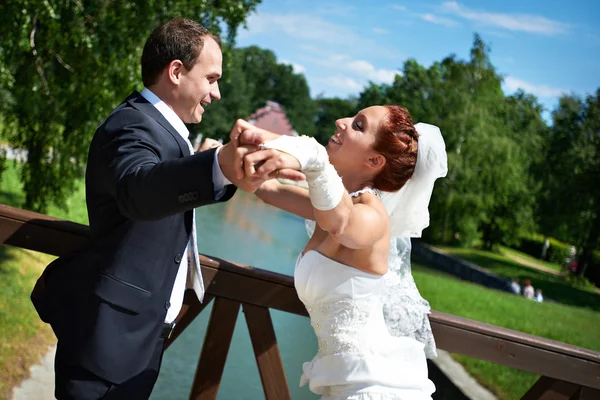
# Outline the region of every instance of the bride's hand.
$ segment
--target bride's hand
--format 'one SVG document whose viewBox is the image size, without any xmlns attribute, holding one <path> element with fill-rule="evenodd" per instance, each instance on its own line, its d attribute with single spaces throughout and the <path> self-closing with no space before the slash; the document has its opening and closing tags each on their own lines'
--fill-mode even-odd
<svg viewBox="0 0 600 400">
<path fill-rule="evenodd" d="M 245 154 L 243 163 L 245 176 L 254 179 L 262 179 L 283 178 L 295 180 L 302 180 L 306 177 L 299 171 L 301 167 L 300 162 L 293 156 L 287 153 L 272 149 L 267 149 Z"/>
</svg>

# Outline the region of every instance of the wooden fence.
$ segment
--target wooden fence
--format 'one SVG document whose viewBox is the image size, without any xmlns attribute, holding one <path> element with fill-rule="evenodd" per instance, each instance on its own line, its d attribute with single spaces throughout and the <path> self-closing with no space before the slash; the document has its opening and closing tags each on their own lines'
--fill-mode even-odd
<svg viewBox="0 0 600 400">
<path fill-rule="evenodd" d="M 295 293 L 292 277 L 212 257 L 201 255 L 202 271 L 206 289 L 205 301 L 201 305 L 193 293 L 187 291 L 183 307 L 177 319 L 175 329 L 167 345 L 172 343 L 210 302 L 214 302 L 207 331 L 197 367 L 190 398 L 195 400 L 216 398 L 235 325 L 240 308 L 244 312 L 266 399 L 282 400 L 291 398 L 269 310 L 274 309 L 304 316 L 309 315 Z M 433 311 L 430 320 L 438 348 L 542 375 L 522 399 L 574 399 L 585 400 L 600 399 L 600 353 L 594 351 L 448 314 Z M 2 243 L 58 256 L 68 254 L 88 242 L 89 230 L 86 226 L 15 208 L 0 205 L 0 236 Z"/>
</svg>

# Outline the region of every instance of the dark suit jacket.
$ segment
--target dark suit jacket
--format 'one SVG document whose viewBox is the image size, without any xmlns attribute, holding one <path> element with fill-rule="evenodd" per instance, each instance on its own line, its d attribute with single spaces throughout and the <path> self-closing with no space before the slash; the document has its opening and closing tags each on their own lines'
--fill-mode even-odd
<svg viewBox="0 0 600 400">
<path fill-rule="evenodd" d="M 191 233 L 193 208 L 215 202 L 212 175 L 215 149 L 189 156 L 189 146 L 150 102 L 135 92 L 112 112 L 96 132 L 91 143 L 86 174 L 86 197 L 91 233 L 89 245 L 69 256 L 60 258 L 48 266 L 31 298 L 43 321 L 50 323 L 59 341 L 60 348 L 83 367 L 102 378 L 118 384 L 139 373 L 148 363 L 161 331 L 178 268 Z M 235 193 L 235 187 L 229 186 L 221 201 L 226 201 Z"/>
</svg>

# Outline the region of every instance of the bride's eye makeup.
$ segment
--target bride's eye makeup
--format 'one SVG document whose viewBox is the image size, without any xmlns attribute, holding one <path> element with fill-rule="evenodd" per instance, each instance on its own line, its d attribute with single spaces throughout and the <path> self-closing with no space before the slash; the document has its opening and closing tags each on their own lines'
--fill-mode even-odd
<svg viewBox="0 0 600 400">
<path fill-rule="evenodd" d="M 352 128 L 355 130 L 361 131 L 362 133 L 363 128 L 361 123 L 355 120 L 352 124 Z"/>
</svg>

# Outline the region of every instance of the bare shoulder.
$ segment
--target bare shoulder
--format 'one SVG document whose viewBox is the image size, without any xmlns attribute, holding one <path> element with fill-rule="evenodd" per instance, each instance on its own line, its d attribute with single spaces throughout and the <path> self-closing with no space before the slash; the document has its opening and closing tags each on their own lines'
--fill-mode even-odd
<svg viewBox="0 0 600 400">
<path fill-rule="evenodd" d="M 378 217 L 382 218 L 387 220 L 387 212 L 380 198 L 376 194 L 366 192 L 352 199 L 355 205 L 359 205 L 365 206 L 376 213 Z"/>
</svg>

